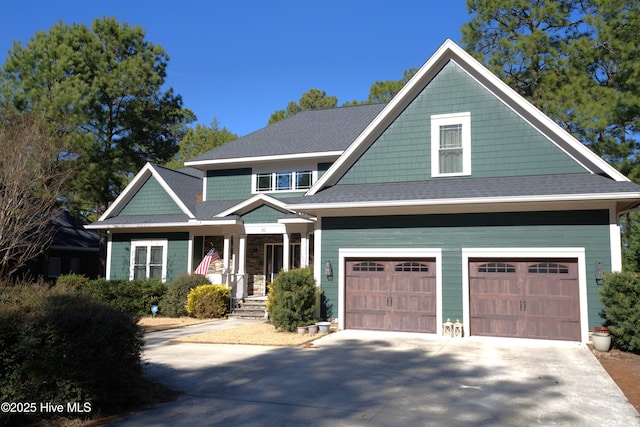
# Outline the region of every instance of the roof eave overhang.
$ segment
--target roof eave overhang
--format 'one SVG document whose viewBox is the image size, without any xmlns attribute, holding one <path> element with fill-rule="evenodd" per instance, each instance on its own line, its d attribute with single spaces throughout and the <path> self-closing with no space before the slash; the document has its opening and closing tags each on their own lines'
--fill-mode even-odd
<svg viewBox="0 0 640 427">
<path fill-rule="evenodd" d="M 295 218 L 282 218 L 278 219 L 278 223 L 281 224 L 311 224 L 315 222 L 316 222 L 316 218 L 312 217 L 299 217 Z"/>
<path fill-rule="evenodd" d="M 618 193 L 596 194 L 589 193 L 587 194 L 571 194 L 547 196 L 525 196 L 503 197 L 471 198 L 431 199 L 382 201 L 314 203 L 290 205 L 289 207 L 299 212 L 314 213 L 349 211 L 366 210 L 401 210 L 411 208 L 430 208 L 439 207 L 444 209 L 464 207 L 468 210 L 484 209 L 482 207 L 492 206 L 497 210 L 502 210 L 519 205 L 526 206 L 528 210 L 532 204 L 541 206 L 544 204 L 548 207 L 555 206 L 554 209 L 560 206 L 583 204 L 595 205 L 600 204 L 610 205 L 617 202 L 626 202 L 626 206 L 632 206 L 635 210 L 640 204 L 640 193 Z"/>
<path fill-rule="evenodd" d="M 159 228 L 163 229 L 172 228 L 188 228 L 204 226 L 220 226 L 239 225 L 243 223 L 242 219 L 238 218 L 222 219 L 198 220 L 190 220 L 186 222 L 148 223 L 115 224 L 102 224 L 99 222 L 84 226 L 88 229 L 101 230 L 128 229 L 144 229 Z"/>
<path fill-rule="evenodd" d="M 495 95 L 511 109 L 526 120 L 591 173 L 603 173 L 617 181 L 630 181 L 626 177 L 594 153 L 497 77 L 484 66 L 452 41 L 447 39 L 378 115 L 370 123 L 319 180 L 309 190 L 306 195 L 314 195 L 324 188 L 336 184 L 340 178 L 366 150 L 427 85 L 448 61 L 454 61 L 459 65 L 473 78 Z"/>
<path fill-rule="evenodd" d="M 104 220 L 109 218 L 123 206 L 130 201 L 137 191 L 141 188 L 148 177 L 153 176 L 169 196 L 176 204 L 184 214 L 190 218 L 195 218 L 195 216 L 156 170 L 152 164 L 147 162 L 143 168 L 139 171 L 133 179 L 101 216 L 99 220 Z"/>
<path fill-rule="evenodd" d="M 269 163 L 287 161 L 309 160 L 310 159 L 321 161 L 326 160 L 335 160 L 343 154 L 343 150 L 337 151 L 318 152 L 304 153 L 297 153 L 278 155 L 247 157 L 243 157 L 227 159 L 219 159 L 185 162 L 185 166 L 191 167 L 202 170 L 219 169 L 229 167 L 253 166 L 262 163 Z"/>
</svg>

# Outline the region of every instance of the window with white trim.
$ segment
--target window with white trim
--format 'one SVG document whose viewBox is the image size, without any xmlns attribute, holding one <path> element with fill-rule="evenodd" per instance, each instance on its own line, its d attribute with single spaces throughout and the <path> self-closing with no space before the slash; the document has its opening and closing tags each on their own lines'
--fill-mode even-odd
<svg viewBox="0 0 640 427">
<path fill-rule="evenodd" d="M 470 125 L 470 112 L 459 113 L 436 115 L 431 116 L 431 177 L 437 177 L 456 176 L 471 175 L 471 148 Z"/>
<path fill-rule="evenodd" d="M 313 171 L 309 170 L 301 170 L 299 171 L 284 171 L 257 173 L 255 174 L 254 187 L 255 192 L 267 192 L 298 191 L 308 190 L 312 186 L 313 176 Z"/>
<path fill-rule="evenodd" d="M 153 241 L 131 241 L 131 248 L 130 273 L 130 280 L 135 280 L 156 279 L 165 282 L 167 269 L 167 240 L 155 240 Z"/>
</svg>

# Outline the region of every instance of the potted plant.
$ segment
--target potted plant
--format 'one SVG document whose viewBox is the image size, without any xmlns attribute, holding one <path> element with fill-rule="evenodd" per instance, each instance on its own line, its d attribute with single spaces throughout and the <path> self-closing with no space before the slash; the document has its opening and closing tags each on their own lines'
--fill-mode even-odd
<svg viewBox="0 0 640 427">
<path fill-rule="evenodd" d="M 309 324 L 307 328 L 309 333 L 313 335 L 318 333 L 319 328 L 318 325 L 314 324 Z"/>
<path fill-rule="evenodd" d="M 319 332 L 322 333 L 329 333 L 331 322 L 325 321 L 323 322 L 317 322 L 316 324 L 319 328 Z"/>
<path fill-rule="evenodd" d="M 606 352 L 610 350 L 611 344 L 611 336 L 607 327 L 594 327 L 594 331 L 591 336 L 591 340 L 593 344 L 594 349 L 600 351 Z"/>
</svg>

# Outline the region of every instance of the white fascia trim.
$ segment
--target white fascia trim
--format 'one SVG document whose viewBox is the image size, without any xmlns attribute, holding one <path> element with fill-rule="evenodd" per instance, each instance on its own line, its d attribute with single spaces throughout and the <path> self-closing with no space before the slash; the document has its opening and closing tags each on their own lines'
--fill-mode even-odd
<svg viewBox="0 0 640 427">
<path fill-rule="evenodd" d="M 407 95 L 411 93 L 418 84 L 422 82 L 424 76 L 430 72 L 447 50 L 451 50 L 451 45 L 455 45 L 451 40 L 447 39 L 440 47 L 405 85 L 392 99 L 344 152 L 325 173 L 312 187 L 307 193 L 307 195 L 314 195 L 321 189 L 352 159 L 357 159 L 363 145 L 368 141 L 375 130 L 379 127 L 404 99 Z"/>
<path fill-rule="evenodd" d="M 282 218 L 277 221 L 280 224 L 310 224 L 315 222 L 314 219 L 310 218 L 297 217 L 295 218 Z"/>
<path fill-rule="evenodd" d="M 242 220 L 238 219 L 220 219 L 218 220 L 189 220 L 188 222 L 170 223 L 143 223 L 121 224 L 113 224 L 105 225 L 97 223 L 86 225 L 85 228 L 90 229 L 122 229 L 155 228 L 175 228 L 196 227 L 210 225 L 237 225 L 242 223 Z"/>
<path fill-rule="evenodd" d="M 442 248 L 339 248 L 338 253 L 339 260 L 338 289 L 338 329 L 345 329 L 345 308 L 346 284 L 345 263 L 347 258 L 357 258 L 361 257 L 370 258 L 435 258 L 436 268 L 436 334 L 441 336 L 442 332 Z M 316 241 L 321 240 L 316 235 Z"/>
<path fill-rule="evenodd" d="M 298 204 L 288 205 L 291 209 L 304 211 L 305 210 L 313 210 L 348 208 L 394 207 L 417 206 L 448 205 L 455 205 L 507 203 L 546 202 L 571 201 L 596 201 L 613 200 L 636 199 L 640 199 L 640 193 L 589 193 L 587 194 L 576 194 L 545 196 L 516 196 L 510 197 L 476 198 L 442 199 L 383 201 L 345 202 L 306 204 Z"/>
<path fill-rule="evenodd" d="M 150 168 L 151 172 L 155 179 L 159 182 L 162 187 L 172 199 L 180 208 L 183 212 L 186 215 L 190 218 L 195 218 L 195 215 L 192 213 L 164 180 L 152 165 Z"/>
<path fill-rule="evenodd" d="M 198 166 L 231 165 L 244 163 L 253 164 L 263 162 L 268 162 L 290 160 L 312 159 L 333 158 L 338 157 L 343 154 L 344 151 L 329 151 L 327 152 L 322 152 L 302 153 L 264 156 L 246 157 L 242 157 L 229 159 L 207 160 L 194 161 L 190 162 L 185 162 L 185 166 L 197 167 Z"/>
<path fill-rule="evenodd" d="M 146 163 L 145 165 L 138 173 L 125 189 L 116 199 L 100 218 L 98 222 L 108 218 L 117 207 L 126 200 L 129 201 L 129 195 L 140 189 L 144 182 L 144 179 L 153 176 L 158 181 L 161 186 L 182 211 L 186 215 L 190 218 L 195 218 L 195 215 L 189 210 L 166 182 L 162 178 L 158 172 L 156 171 L 151 163 Z"/>
<path fill-rule="evenodd" d="M 587 284 L 585 248 L 581 247 L 516 248 L 462 248 L 462 285 L 463 307 L 463 322 L 466 326 L 465 330 L 465 334 L 474 332 L 470 329 L 469 271 L 468 267 L 470 258 L 574 258 L 578 260 L 578 273 L 580 316 L 581 343 L 587 343 L 589 339 L 588 322 Z"/>
<path fill-rule="evenodd" d="M 226 219 L 222 219 L 202 220 L 195 220 L 189 221 L 189 225 L 200 226 L 211 226 L 222 225 L 220 226 L 229 225 L 240 225 L 244 222 L 239 218 L 231 219 Z"/>
<path fill-rule="evenodd" d="M 215 216 L 218 217 L 222 217 L 230 215 L 245 208 L 262 203 L 269 205 L 273 207 L 279 208 L 288 212 L 293 213 L 293 211 L 283 202 L 278 199 L 271 197 L 263 193 L 260 193 L 220 213 Z"/>
<path fill-rule="evenodd" d="M 146 163 L 144 167 L 140 170 L 132 180 L 108 208 L 98 220 L 98 221 L 102 221 L 108 218 L 115 209 L 124 201 L 128 198 L 129 193 L 133 192 L 138 190 L 142 184 L 143 178 L 147 178 L 148 174 L 151 174 L 151 163 Z"/>
<path fill-rule="evenodd" d="M 510 99 L 548 129 L 554 134 L 569 144 L 574 149 L 584 156 L 590 161 L 596 164 L 612 178 L 617 181 L 629 181 L 629 179 L 610 165 L 569 133 L 558 124 L 528 101 L 479 62 L 463 49 L 450 40 L 447 40 L 443 45 L 462 61 L 464 65 L 468 66 L 487 80 L 504 96 Z M 495 93 L 492 89 L 488 90 Z"/>
<path fill-rule="evenodd" d="M 369 140 L 371 135 L 380 124 L 384 122 L 387 118 L 406 97 L 417 89 L 425 77 L 436 72 L 435 67 L 445 60 L 461 61 L 464 70 L 467 66 L 495 87 L 495 91 L 487 88 L 500 99 L 510 99 L 558 137 L 565 141 L 573 148 L 599 167 L 617 181 L 629 181 L 629 179 L 615 169 L 567 132 L 523 97 L 492 73 L 483 65 L 451 40 L 447 39 L 398 93 L 354 141 L 318 181 L 312 187 L 306 195 L 314 195 L 328 183 L 333 183 L 334 175 L 338 174 L 346 164 L 352 160 L 356 160 L 365 143 Z M 501 93 L 496 95 L 496 91 Z"/>
</svg>

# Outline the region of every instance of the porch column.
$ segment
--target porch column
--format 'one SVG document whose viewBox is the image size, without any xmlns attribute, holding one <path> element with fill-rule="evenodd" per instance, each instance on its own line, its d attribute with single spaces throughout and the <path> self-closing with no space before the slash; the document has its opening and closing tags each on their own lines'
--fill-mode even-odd
<svg viewBox="0 0 640 427">
<path fill-rule="evenodd" d="M 289 234 L 284 232 L 283 237 L 283 269 L 285 272 L 289 270 L 290 260 L 290 241 Z"/>
<path fill-rule="evenodd" d="M 224 238 L 224 246 L 223 253 L 224 251 L 223 268 L 223 279 L 226 286 L 230 286 L 230 260 L 232 256 L 231 251 L 230 243 L 231 236 L 225 233 Z"/>
<path fill-rule="evenodd" d="M 247 282 L 245 275 L 246 263 L 246 246 L 247 238 L 246 234 L 242 234 L 239 236 L 238 255 L 237 277 L 236 284 L 237 282 L 236 293 L 236 299 L 243 299 L 247 294 L 246 290 Z"/>
<path fill-rule="evenodd" d="M 300 263 L 301 268 L 306 268 L 309 264 L 309 244 L 308 233 L 305 232 L 301 233 L 300 258 L 301 256 Z"/>
</svg>

